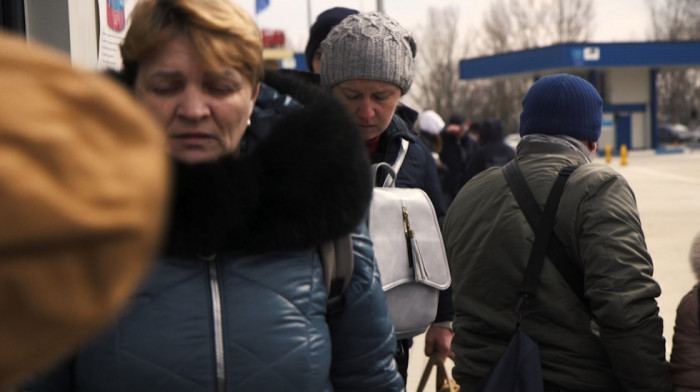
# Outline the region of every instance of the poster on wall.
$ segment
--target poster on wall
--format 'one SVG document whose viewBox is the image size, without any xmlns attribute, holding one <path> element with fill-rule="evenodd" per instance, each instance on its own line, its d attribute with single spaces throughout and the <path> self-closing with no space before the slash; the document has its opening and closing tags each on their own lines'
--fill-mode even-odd
<svg viewBox="0 0 700 392">
<path fill-rule="evenodd" d="M 99 16 L 99 33 L 98 56 L 98 62 L 97 66 L 99 70 L 111 69 L 118 70 L 122 69 L 122 61 L 119 49 L 120 44 L 124 38 L 129 25 L 131 11 L 138 0 L 98 0 Z"/>
</svg>

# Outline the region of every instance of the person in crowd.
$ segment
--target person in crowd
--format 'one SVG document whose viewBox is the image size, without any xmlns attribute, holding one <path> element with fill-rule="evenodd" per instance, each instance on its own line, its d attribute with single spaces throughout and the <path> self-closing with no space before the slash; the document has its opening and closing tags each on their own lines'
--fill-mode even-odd
<svg viewBox="0 0 700 392">
<path fill-rule="evenodd" d="M 168 162 L 162 147 L 165 141 L 160 127 L 126 90 L 105 77 L 72 68 L 69 57 L 37 44 L 28 45 L 24 38 L 0 32 L 0 152 L 0 218 L 3 227 L 0 231 L 0 321 L 0 390 L 10 390 L 40 370 L 56 363 L 73 350 L 110 326 L 152 264 L 165 220 L 165 208 L 169 187 Z"/>
<path fill-rule="evenodd" d="M 121 46 L 125 78 L 136 96 L 165 128 L 168 151 L 174 159 L 175 181 L 170 220 L 161 257 L 114 329 L 87 345 L 59 367 L 34 380 L 23 390 L 234 391 L 360 391 L 400 391 L 404 386 L 394 361 L 395 339 L 372 248 L 363 220 L 371 197 L 371 185 L 367 179 L 369 164 L 357 127 L 339 103 L 320 89 L 299 93 L 313 98 L 270 121 L 267 136 L 244 149 L 241 143 L 253 113 L 263 72 L 261 35 L 252 17 L 230 0 L 141 0 L 133 10 L 130 27 Z M 340 306 L 330 310 L 319 252 L 319 244 L 353 232 L 354 268 Z"/>
<path fill-rule="evenodd" d="M 321 52 L 320 47 L 321 43 L 327 36 L 331 29 L 342 21 L 345 17 L 360 13 L 357 10 L 343 7 L 334 7 L 324 11 L 318 15 L 316 20 L 310 28 L 308 41 L 304 53 L 308 70 L 316 74 L 320 73 L 321 67 Z"/>
<path fill-rule="evenodd" d="M 422 142 L 428 147 L 431 152 L 438 154 L 442 151 L 442 142 L 440 134 L 445 126 L 445 123 L 441 116 L 432 110 L 424 110 L 419 116 L 416 123 L 416 130 L 418 133 Z"/>
<path fill-rule="evenodd" d="M 675 387 L 674 392 L 688 392 L 700 390 L 700 318 L 699 309 L 700 303 L 699 299 L 698 284 L 696 283 L 690 291 L 682 299 L 677 308 L 673 339 L 673 344 L 670 359 Z M 696 279 L 700 281 L 700 230 L 692 240 L 689 257 L 690 263 Z"/>
<path fill-rule="evenodd" d="M 496 166 L 503 166 L 515 157 L 515 151 L 504 142 L 503 128 L 503 124 L 500 119 L 492 118 L 484 120 L 479 129 L 479 145 L 470 160 L 466 168 L 464 180 L 465 183 L 477 174 L 488 168 Z"/>
<path fill-rule="evenodd" d="M 436 165 L 438 172 L 438 176 L 441 181 L 444 178 L 447 172 L 447 166 L 441 161 L 440 156 L 443 146 L 441 133 L 445 126 L 444 120 L 442 118 L 439 114 L 432 110 L 426 110 L 421 113 L 418 118 L 415 127 L 420 139 L 426 146 L 430 150 Z"/>
<path fill-rule="evenodd" d="M 554 222 L 554 234 L 569 253 L 570 262 L 582 273 L 583 296 L 577 295 L 547 255 L 539 280 L 536 295 L 529 300 L 519 328 L 538 343 L 546 391 L 672 391 L 670 364 L 666 361 L 663 325 L 656 299 L 660 294 L 660 287 L 653 277 L 652 260 L 647 250 L 633 192 L 624 177 L 606 165 L 593 163 L 602 121 L 602 99 L 594 87 L 584 79 L 569 74 L 555 74 L 541 78 L 533 84 L 523 99 L 519 130 L 522 137 L 515 159 L 537 203 L 542 206 L 559 171 L 566 166 L 578 166 L 567 181 Z M 493 167 L 482 172 L 467 183 L 454 201 L 446 217 L 444 237 L 453 279 L 455 315 L 453 349 L 456 355 L 453 375 L 464 391 L 472 391 L 501 355 L 514 332 L 517 317 L 514 308 L 535 235 L 507 184 L 501 168 Z"/>
<path fill-rule="evenodd" d="M 419 140 L 417 135 L 401 117 L 395 114 L 401 97 L 408 91 L 412 83 L 416 45 L 410 33 L 393 19 L 378 11 L 347 16 L 341 23 L 334 27 L 321 45 L 322 57 L 320 78 L 322 87 L 330 90 L 348 110 L 359 127 L 372 163 L 385 162 L 393 165 L 400 155 L 405 156 L 395 182 L 398 187 L 423 189 L 431 199 L 440 222 L 444 219 L 444 210 L 436 167 L 429 151 Z M 450 353 L 452 309 L 451 289 L 441 291 L 435 322 L 426 331 L 425 353 L 430 354 L 435 351 L 445 356 Z M 400 339 L 397 344 L 396 360 L 405 380 L 408 364 L 408 352 L 412 342 L 410 339 Z"/>
<path fill-rule="evenodd" d="M 319 83 L 319 75 L 321 68 L 321 50 L 320 46 L 322 42 L 327 36 L 333 27 L 340 23 L 347 16 L 359 13 L 357 10 L 343 7 L 335 7 L 327 10 L 318 15 L 317 19 L 310 29 L 307 44 L 305 51 L 305 57 L 309 73 L 299 72 L 294 72 L 295 77 L 300 77 L 313 83 Z M 419 113 L 408 106 L 404 105 L 400 102 L 395 111 L 407 124 L 412 125 L 416 122 Z"/>
<path fill-rule="evenodd" d="M 479 145 L 481 139 L 480 134 L 480 123 L 473 123 L 469 122 L 467 126 L 467 135 L 470 136 L 473 141 L 475 141 L 477 146 Z"/>
<path fill-rule="evenodd" d="M 447 172 L 441 183 L 445 207 L 448 208 L 454 198 L 466 181 L 466 170 L 469 164 L 470 159 L 475 153 L 478 147 L 478 141 L 473 138 L 470 133 L 475 132 L 478 127 L 477 123 L 468 125 L 464 116 L 457 114 L 452 114 L 448 120 L 448 124 L 441 133 L 443 143 L 443 147 L 440 157 L 442 161 L 447 167 Z"/>
</svg>

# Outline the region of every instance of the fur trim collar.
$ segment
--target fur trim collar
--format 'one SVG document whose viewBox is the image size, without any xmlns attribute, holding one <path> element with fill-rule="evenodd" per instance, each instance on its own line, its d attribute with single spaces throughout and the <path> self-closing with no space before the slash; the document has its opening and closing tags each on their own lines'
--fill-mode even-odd
<svg viewBox="0 0 700 392">
<path fill-rule="evenodd" d="M 284 114 L 270 119 L 269 131 L 245 157 L 238 159 L 228 156 L 214 162 L 192 165 L 175 162 L 175 186 L 172 207 L 172 220 L 166 243 L 165 253 L 171 255 L 184 255 L 209 254 L 235 250 L 258 251 L 307 248 L 350 232 L 364 218 L 371 198 L 372 189 L 369 177 L 369 161 L 358 129 L 343 107 L 329 95 L 309 84 L 281 78 L 292 90 L 299 92 L 293 97 L 305 107 L 286 110 Z"/>
</svg>

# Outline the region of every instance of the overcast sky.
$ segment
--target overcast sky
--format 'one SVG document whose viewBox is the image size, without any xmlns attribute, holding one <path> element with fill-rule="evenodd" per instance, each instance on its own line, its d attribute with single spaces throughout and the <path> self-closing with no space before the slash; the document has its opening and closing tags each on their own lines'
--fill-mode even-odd
<svg viewBox="0 0 700 392">
<path fill-rule="evenodd" d="M 296 51 L 303 51 L 308 37 L 309 13 L 312 24 L 318 14 L 326 9 L 336 6 L 342 6 L 357 9 L 361 11 L 372 11 L 376 9 L 377 0 L 269 0 L 269 6 L 259 14 L 255 15 L 255 0 L 235 0 L 256 17 L 261 28 L 284 30 L 287 38 L 287 46 Z M 641 41 L 647 39 L 650 23 L 649 11 L 644 0 L 594 0 L 595 18 L 592 23 L 593 29 L 592 42 L 631 41 Z M 489 5 L 489 0 L 383 0 L 385 11 L 417 36 L 426 27 L 427 11 L 430 7 L 441 8 L 452 6 L 459 10 L 461 24 L 478 28 L 481 24 L 482 14 Z"/>
</svg>

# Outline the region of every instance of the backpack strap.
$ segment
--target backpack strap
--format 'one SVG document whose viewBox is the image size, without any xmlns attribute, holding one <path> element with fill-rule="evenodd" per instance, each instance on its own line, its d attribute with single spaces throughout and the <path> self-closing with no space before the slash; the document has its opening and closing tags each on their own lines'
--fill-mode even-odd
<svg viewBox="0 0 700 392">
<path fill-rule="evenodd" d="M 530 295 L 534 295 L 545 253 L 549 255 L 554 265 L 572 290 L 587 308 L 589 308 L 588 302 L 584 295 L 583 282 L 583 272 L 573 263 L 573 259 L 552 230 L 553 222 L 564 185 L 577 166 L 566 167 L 561 170 L 550 192 L 545 209 L 546 213 L 549 205 L 552 222 L 549 225 L 548 234 L 539 234 L 547 232 L 547 227 L 539 227 L 544 224 L 543 219 L 551 219 L 541 211 L 524 178 L 515 160 L 511 160 L 502 170 L 514 196 L 530 225 L 535 232 L 536 238 L 532 253 L 538 245 L 544 249 L 538 249 L 536 254 L 531 253 L 530 260 L 538 258 L 541 252 L 542 262 L 532 268 L 540 268 L 531 272 L 527 285 L 524 281 L 521 291 Z M 544 242 L 538 244 L 538 240 L 542 236 L 547 237 L 540 240 Z M 533 264 L 529 262 L 528 267 Z"/>
<path fill-rule="evenodd" d="M 554 221 L 564 187 L 570 175 L 575 169 L 575 167 L 565 167 L 559 173 L 556 180 L 553 185 L 538 223 L 535 229 L 535 240 L 529 258 L 520 292 L 521 296 L 533 297 L 535 293 L 539 280 L 540 273 L 543 266 L 550 238 L 552 234 Z"/>
<path fill-rule="evenodd" d="M 397 157 L 393 165 L 391 165 L 394 175 L 394 180 L 389 176 L 387 176 L 384 182 L 383 186 L 386 187 L 390 186 L 395 180 L 395 178 L 398 174 L 403 162 L 405 159 L 410 142 L 406 139 L 402 138 L 401 143 L 400 149 L 398 153 Z"/>
<path fill-rule="evenodd" d="M 380 168 L 388 173 L 382 186 L 383 187 L 394 187 L 397 174 L 394 170 L 392 166 L 385 162 L 380 162 L 371 165 L 371 179 L 373 186 L 376 186 L 376 182 Z"/>
<path fill-rule="evenodd" d="M 354 260 L 352 236 L 349 234 L 336 239 L 324 242 L 320 247 L 320 254 L 323 267 L 324 279 L 324 284 L 328 292 L 327 311 L 327 315 L 333 314 L 339 311 L 344 304 L 344 293 L 347 288 L 352 277 L 354 265 Z"/>
</svg>

